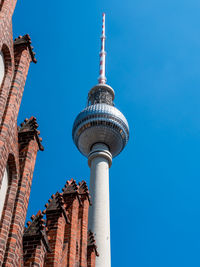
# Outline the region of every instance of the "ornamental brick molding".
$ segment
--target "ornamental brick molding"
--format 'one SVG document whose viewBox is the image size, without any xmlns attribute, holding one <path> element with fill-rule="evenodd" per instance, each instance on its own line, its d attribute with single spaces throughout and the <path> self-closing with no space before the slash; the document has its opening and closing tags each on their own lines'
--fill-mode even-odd
<svg viewBox="0 0 200 267">
<path fill-rule="evenodd" d="M 66 192 L 53 194 L 45 205 L 45 209 L 41 212 L 40 210 L 36 215 L 31 215 L 31 221 L 27 222 L 28 227 L 24 229 L 23 242 L 23 250 L 24 266 L 31 266 L 37 262 L 41 266 L 86 266 L 95 266 L 95 258 L 98 254 L 93 233 L 88 231 L 88 210 L 90 203 L 90 198 L 88 188 L 86 182 L 82 181 L 77 185 L 75 179 L 68 180 L 62 190 Z"/>
<path fill-rule="evenodd" d="M 43 145 L 42 144 L 42 138 L 38 135 L 40 135 L 40 131 L 38 129 L 37 131 L 38 125 L 35 117 L 32 116 L 30 119 L 25 119 L 23 123 L 20 124 L 20 127 L 18 127 L 18 137 L 20 148 L 21 150 L 25 144 L 29 139 L 34 138 L 37 142 L 39 150 L 43 151 L 44 149 Z"/>
<path fill-rule="evenodd" d="M 37 54 L 33 51 L 34 47 L 30 45 L 32 44 L 31 39 L 29 35 L 30 34 L 27 34 L 23 36 L 20 36 L 14 40 L 14 49 L 16 50 L 20 49 L 20 45 L 21 47 L 26 46 L 27 46 L 32 60 L 32 62 L 37 63 L 37 61 L 35 57 L 35 54 Z"/>
</svg>

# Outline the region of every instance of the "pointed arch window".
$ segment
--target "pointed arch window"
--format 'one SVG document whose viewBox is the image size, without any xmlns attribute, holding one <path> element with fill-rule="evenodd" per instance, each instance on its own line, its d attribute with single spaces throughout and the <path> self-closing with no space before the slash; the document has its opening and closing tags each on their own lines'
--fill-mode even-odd
<svg viewBox="0 0 200 267">
<path fill-rule="evenodd" d="M 3 53 L 0 51 L 0 88 L 2 84 L 2 83 L 5 73 L 5 65 Z"/>
<path fill-rule="evenodd" d="M 3 176 L 1 185 L 0 190 L 0 221 L 1 219 L 3 210 L 5 202 L 7 190 L 8 188 L 8 165 L 5 169 Z"/>
</svg>

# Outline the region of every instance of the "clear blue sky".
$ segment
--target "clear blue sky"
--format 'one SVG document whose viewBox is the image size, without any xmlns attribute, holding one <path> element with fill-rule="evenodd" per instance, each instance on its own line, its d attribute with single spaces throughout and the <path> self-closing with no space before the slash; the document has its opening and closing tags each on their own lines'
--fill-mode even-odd
<svg viewBox="0 0 200 267">
<path fill-rule="evenodd" d="M 124 151 L 114 160 L 110 172 L 112 267 L 130 266 L 137 267 L 200 267 L 200 166 L 199 162 L 200 144 L 200 24 L 199 16 L 200 6 L 199 0 L 162 0 L 120 0 L 54 1 L 29 0 L 27 1 L 18 1 L 13 20 L 14 37 L 29 33 L 32 39 L 38 61 L 37 65 L 31 64 L 19 116 L 19 123 L 25 118 L 33 115 L 37 117 L 45 151 L 38 153 L 28 213 L 29 217 L 43 207 L 51 195 L 61 189 L 67 180 L 73 177 L 78 181 L 89 178 L 89 169 L 86 159 L 78 151 L 72 141 L 71 134 L 72 125 L 76 115 L 85 107 L 88 90 L 97 83 L 102 12 L 106 12 L 106 22 L 107 80 L 116 92 L 115 104 L 127 117 L 130 127 L 130 140 Z"/>
</svg>

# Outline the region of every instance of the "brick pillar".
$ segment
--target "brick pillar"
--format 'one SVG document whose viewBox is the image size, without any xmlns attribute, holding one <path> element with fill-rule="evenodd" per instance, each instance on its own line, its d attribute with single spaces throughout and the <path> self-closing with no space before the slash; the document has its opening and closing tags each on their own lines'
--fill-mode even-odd
<svg viewBox="0 0 200 267">
<path fill-rule="evenodd" d="M 22 97 L 27 76 L 30 64 L 31 61 L 36 62 L 33 51 L 32 52 L 31 41 L 29 35 L 25 35 L 25 36 L 19 38 L 15 40 L 14 45 L 14 52 L 15 66 L 14 75 L 10 91 L 9 92 L 5 107 L 3 116 L 0 127 L 1 135 L 2 137 L 6 138 L 8 133 L 9 134 L 13 127 L 13 122 L 17 122 L 17 118 Z"/>
<path fill-rule="evenodd" d="M 19 152 L 20 172 L 20 176 L 15 204 L 9 236 L 7 244 L 6 254 L 4 260 L 4 266 L 17 266 L 19 262 L 20 258 L 23 254 L 22 249 L 22 240 L 28 204 L 29 200 L 30 192 L 32 182 L 33 174 L 36 158 L 39 147 L 42 151 L 43 148 L 40 142 L 38 135 L 36 119 L 33 117 L 30 119 L 25 121 L 25 122 L 19 130 L 18 139 L 19 137 Z"/>
<path fill-rule="evenodd" d="M 76 266 L 77 243 L 78 233 L 78 219 L 79 211 L 80 199 L 78 193 L 78 188 L 75 181 L 73 179 L 70 181 L 68 181 L 63 189 L 63 194 L 64 202 L 66 206 L 69 217 L 70 223 L 70 225 L 66 225 L 65 229 L 64 242 L 64 243 L 68 245 L 68 250 L 66 262 L 66 266 L 68 267 L 72 267 Z"/>
<path fill-rule="evenodd" d="M 88 242 L 87 259 L 87 266 L 90 267 L 95 267 L 95 264 L 96 256 L 99 256 L 99 254 L 98 254 L 96 245 L 93 233 L 90 230 L 88 233 Z"/>
<path fill-rule="evenodd" d="M 36 62 L 31 46 L 30 47 L 31 42 L 30 37 L 27 35 L 19 38 L 14 42 L 14 54 L 15 58 L 14 74 L 11 86 L 11 88 L 8 88 L 9 84 L 8 80 L 4 86 L 2 94 L 0 94 L 0 159 L 4 158 L 5 151 L 5 147 L 8 143 L 12 145 L 16 141 L 13 137 L 16 133 L 17 118 L 21 101 L 25 83 L 29 67 L 31 61 Z M 9 53 L 8 49 L 4 49 L 4 54 L 6 51 L 7 65 L 10 65 L 11 63 L 9 60 Z M 5 166 L 2 168 L 0 163 L 0 184 L 3 174 L 2 170 Z M 7 66 L 9 71 L 9 77 L 11 77 L 11 67 Z"/>
<path fill-rule="evenodd" d="M 38 267 L 43 267 L 46 253 L 48 250 L 50 253 L 50 249 L 46 233 L 45 221 L 43 218 L 43 214 L 39 211 L 35 217 L 34 214 L 31 218 L 33 222 L 28 222 L 28 228 L 25 229 L 23 239 L 23 245 L 24 259 L 23 266 L 25 267 L 29 267 L 33 266 Z"/>
<path fill-rule="evenodd" d="M 82 181 L 79 185 L 79 190 L 78 190 L 81 202 L 81 204 L 79 210 L 79 217 L 81 222 L 80 229 L 80 254 L 79 265 L 82 267 L 87 267 L 87 255 L 88 227 L 88 213 L 90 202 L 90 198 L 88 188 L 85 181 Z"/>
<path fill-rule="evenodd" d="M 77 241 L 78 220 L 78 216 L 79 202 L 77 198 L 75 198 L 72 204 L 70 213 L 69 214 L 69 218 L 71 223 L 66 232 L 66 236 L 67 234 L 69 239 L 68 252 L 68 266 L 70 267 L 74 267 L 76 262 Z"/>
<path fill-rule="evenodd" d="M 44 266 L 49 267 L 56 267 L 60 266 L 60 263 L 62 259 L 63 248 L 64 236 L 65 226 L 68 221 L 63 205 L 64 205 L 63 199 L 61 194 L 57 193 L 56 194 L 51 201 L 50 199 L 50 205 L 46 204 L 47 207 L 46 212 L 47 227 L 48 229 L 47 234 L 51 251 L 51 253 L 47 253 L 45 264 Z"/>
<path fill-rule="evenodd" d="M 90 248 L 89 247 L 88 252 L 87 267 L 95 267 L 96 254 L 94 250 Z"/>
<path fill-rule="evenodd" d="M 15 135 L 16 135 L 17 121 L 17 117 L 20 105 L 25 83 L 29 67 L 31 61 L 36 62 L 33 51 L 32 50 L 30 36 L 26 35 L 15 40 L 14 45 L 14 57 L 13 52 L 13 44 L 11 41 L 10 44 L 11 48 L 9 49 L 4 43 L 2 48 L 5 58 L 5 62 L 6 72 L 3 84 L 0 93 L 0 159 L 5 158 L 5 148 L 8 144 L 12 146 L 17 141 Z M 0 185 L 1 182 L 5 165 L 2 166 L 2 161 L 1 159 L 0 168 Z M 0 21 L 0 36 L 2 37 L 5 35 L 1 32 L 2 26 Z M 8 153 L 14 149 L 10 149 L 7 151 L 6 157 L 8 157 Z M 12 32 L 11 25 L 9 31 Z M 12 38 L 12 33 L 10 38 Z"/>
</svg>

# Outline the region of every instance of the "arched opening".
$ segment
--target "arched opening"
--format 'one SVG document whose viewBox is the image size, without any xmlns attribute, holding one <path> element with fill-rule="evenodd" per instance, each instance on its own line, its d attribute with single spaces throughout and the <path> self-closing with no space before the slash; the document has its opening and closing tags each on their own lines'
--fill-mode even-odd
<svg viewBox="0 0 200 267">
<path fill-rule="evenodd" d="M 3 80 L 1 81 L 0 82 L 0 104 L 1 102 L 0 109 L 0 113 L 4 115 L 0 115 L 1 119 L 1 124 L 0 128 L 2 128 L 3 122 L 4 122 L 3 119 L 5 116 L 7 111 L 6 107 L 8 99 L 10 88 L 11 90 L 11 86 L 13 77 L 13 69 L 10 51 L 7 45 L 5 44 L 3 44 L 1 51 L 1 69 L 2 69 L 0 77 Z M 3 63 L 4 61 L 4 65 L 3 67 Z"/>
<path fill-rule="evenodd" d="M 5 0 L 0 0 L 0 11 L 1 11 L 4 1 Z"/>
<path fill-rule="evenodd" d="M 1 85 L 5 75 L 5 63 L 3 54 L 0 50 L 0 88 L 1 86 Z"/>
<path fill-rule="evenodd" d="M 1 185 L 0 190 L 0 221 L 1 219 L 1 218 L 4 206 L 7 193 L 8 186 L 9 182 L 8 167 L 7 165 L 6 168 L 5 168 L 3 176 Z"/>
<path fill-rule="evenodd" d="M 3 44 L 1 49 L 0 52 L 0 82 L 1 94 L 3 88 L 6 87 L 6 91 L 10 89 L 12 78 L 13 77 L 12 64 L 11 54 L 9 49 L 7 45 L 5 44 Z"/>
<path fill-rule="evenodd" d="M 3 224 L 7 211 L 8 213 L 10 212 L 9 207 L 11 207 L 14 205 L 15 199 L 13 196 L 12 191 L 15 195 L 16 194 L 17 188 L 16 184 L 18 183 L 18 175 L 16 165 L 15 158 L 13 154 L 9 154 L 7 162 L 5 169 L 3 173 L 2 181 L 0 187 L 0 232 L 1 230 L 1 224 Z"/>
</svg>

